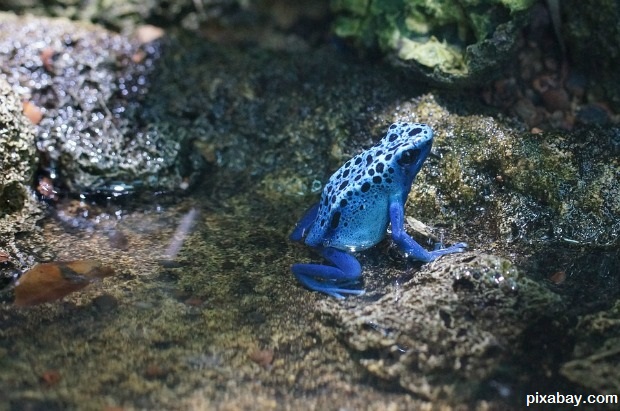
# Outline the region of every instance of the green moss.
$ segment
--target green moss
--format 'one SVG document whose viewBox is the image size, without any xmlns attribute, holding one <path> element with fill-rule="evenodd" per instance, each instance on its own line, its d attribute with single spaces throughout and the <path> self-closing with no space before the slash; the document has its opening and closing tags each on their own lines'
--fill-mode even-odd
<svg viewBox="0 0 620 411">
<path fill-rule="evenodd" d="M 368 372 L 382 379 L 398 383 L 403 389 L 435 402 L 448 398 L 457 403 L 461 403 L 482 387 L 499 367 L 508 366 L 515 370 L 528 366 L 526 362 L 520 362 L 516 357 L 530 332 L 540 332 L 534 323 L 541 318 L 552 314 L 559 325 L 566 324 L 561 315 L 564 305 L 559 297 L 517 271 L 511 261 L 492 255 L 477 253 L 445 257 L 425 266 L 405 285 L 371 300 L 351 300 L 346 307 L 325 301 L 321 307 L 326 318 L 337 323 L 342 338 Z M 544 354 L 546 347 L 542 344 L 529 350 L 529 354 Z M 367 279 L 375 275 L 386 275 L 367 268 L 365 275 Z"/>
<path fill-rule="evenodd" d="M 505 41 L 512 42 L 501 27 L 518 19 L 518 14 L 526 10 L 533 4 L 535 0 L 508 1 L 504 0 L 470 1 L 442 0 L 431 1 L 413 0 L 391 0 L 370 2 L 334 0 L 331 7 L 341 16 L 335 22 L 334 30 L 338 35 L 356 40 L 365 47 L 378 47 L 387 53 L 396 55 L 401 61 L 414 62 L 428 69 L 436 70 L 446 75 L 458 77 L 465 77 L 483 67 L 494 66 L 507 51 Z M 498 41 L 492 39 L 497 29 L 504 34 Z M 490 46 L 494 51 L 489 53 L 486 49 Z"/>
<path fill-rule="evenodd" d="M 559 212 L 562 207 L 562 203 L 565 199 L 563 188 L 576 184 L 578 177 L 578 171 L 571 152 L 560 149 L 551 139 L 540 140 L 535 137 L 525 138 L 515 149 L 512 159 L 504 170 L 508 180 L 508 185 L 520 192 L 527 193 L 537 199 L 549 204 Z"/>
</svg>

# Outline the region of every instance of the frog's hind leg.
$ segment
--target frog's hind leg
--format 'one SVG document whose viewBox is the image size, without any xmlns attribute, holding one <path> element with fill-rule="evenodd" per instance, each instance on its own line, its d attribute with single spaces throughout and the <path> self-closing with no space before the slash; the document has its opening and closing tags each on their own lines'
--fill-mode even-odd
<svg viewBox="0 0 620 411">
<path fill-rule="evenodd" d="M 361 276 L 361 266 L 355 257 L 343 251 L 330 247 L 319 249 L 321 255 L 336 266 L 316 264 L 294 264 L 291 269 L 298 281 L 311 290 L 322 292 L 339 299 L 345 298 L 342 294 L 360 295 L 364 294 L 364 289 L 347 288 L 350 285 L 358 283 Z"/>
</svg>

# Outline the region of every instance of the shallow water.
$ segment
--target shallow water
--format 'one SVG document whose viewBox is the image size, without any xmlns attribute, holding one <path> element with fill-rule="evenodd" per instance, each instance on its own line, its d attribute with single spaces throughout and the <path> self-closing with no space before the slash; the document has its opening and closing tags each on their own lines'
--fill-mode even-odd
<svg viewBox="0 0 620 411">
<path fill-rule="evenodd" d="M 302 404 L 306 408 L 361 404 L 373 395 L 378 408 L 393 400 L 405 405 L 413 401 L 408 395 L 382 392 L 363 383 L 363 375 L 336 339 L 333 330 L 318 322 L 313 303 L 322 297 L 298 287 L 288 269 L 294 260 L 309 257 L 308 251 L 287 241 L 288 232 L 294 224 L 296 213 L 253 192 L 240 190 L 214 203 L 199 192 L 178 201 L 170 201 L 141 210 L 110 205 L 96 218 L 71 220 L 80 228 L 67 230 L 67 224 L 49 217 L 43 226 L 45 237 L 60 260 L 93 259 L 115 268 L 117 274 L 59 301 L 21 309 L 6 304 L 0 308 L 1 324 L 0 360 L 2 366 L 0 395 L 7 399 L 1 409 L 152 409 L 209 409 L 228 406 L 232 409 L 293 409 Z M 176 257 L 166 259 L 166 251 L 182 218 L 191 210 L 197 210 L 195 221 Z M 365 393 L 360 399 L 350 398 L 364 389 Z"/>
</svg>

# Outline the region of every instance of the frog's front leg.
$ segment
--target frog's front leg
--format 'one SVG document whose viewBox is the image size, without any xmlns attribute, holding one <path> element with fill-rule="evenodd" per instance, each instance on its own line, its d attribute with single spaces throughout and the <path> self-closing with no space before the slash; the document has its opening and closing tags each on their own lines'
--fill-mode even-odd
<svg viewBox="0 0 620 411">
<path fill-rule="evenodd" d="M 348 286 L 357 283 L 361 276 L 361 266 L 355 257 L 348 253 L 331 247 L 322 248 L 316 248 L 324 258 L 336 266 L 316 264 L 294 264 L 291 269 L 298 281 L 311 290 L 322 292 L 339 299 L 345 298 L 342 294 L 347 294 L 360 295 L 364 294 L 364 289 L 358 289 L 348 288 Z"/>
<path fill-rule="evenodd" d="M 429 262 L 434 260 L 443 255 L 448 254 L 462 252 L 467 248 L 467 243 L 457 243 L 447 248 L 431 251 L 427 251 L 408 235 L 404 228 L 404 205 L 398 201 L 393 201 L 390 205 L 389 211 L 392 230 L 392 237 L 394 241 L 404 253 L 413 259 L 425 262 Z"/>
<path fill-rule="evenodd" d="M 319 207 L 319 203 L 315 203 L 307 210 L 303 216 L 296 225 L 293 231 L 289 236 L 290 240 L 295 241 L 300 241 L 307 235 L 307 230 L 311 228 L 316 219 Z"/>
</svg>

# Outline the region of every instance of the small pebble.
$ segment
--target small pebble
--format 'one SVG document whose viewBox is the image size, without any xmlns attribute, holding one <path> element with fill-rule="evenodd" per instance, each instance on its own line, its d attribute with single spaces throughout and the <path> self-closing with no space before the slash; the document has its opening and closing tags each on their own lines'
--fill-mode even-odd
<svg viewBox="0 0 620 411">
<path fill-rule="evenodd" d="M 41 381 L 45 387 L 49 388 L 54 386 L 58 384 L 62 378 L 60 373 L 56 370 L 45 370 L 41 375 Z"/>
<path fill-rule="evenodd" d="M 38 184 L 36 188 L 37 192 L 46 199 L 54 201 L 58 201 L 58 196 L 53 184 L 53 180 L 48 177 L 42 176 L 44 177 L 39 178 Z"/>
<path fill-rule="evenodd" d="M 560 88 L 552 88 L 554 89 L 549 89 L 541 93 L 541 97 L 543 101 L 545 107 L 548 111 L 553 112 L 558 110 L 565 111 L 570 108 L 570 99 L 568 93 L 564 89 Z"/>
<path fill-rule="evenodd" d="M 142 25 L 136 28 L 134 35 L 135 39 L 141 44 L 149 43 L 162 37 L 165 33 L 164 29 L 151 25 Z"/>
<path fill-rule="evenodd" d="M 603 108 L 598 105 L 594 104 L 589 104 L 582 107 L 577 113 L 577 121 L 582 124 L 589 125 L 604 125 L 609 122 L 609 117 L 607 111 Z"/>
<path fill-rule="evenodd" d="M 197 307 L 201 306 L 204 302 L 202 299 L 196 296 L 191 296 L 191 297 L 185 300 L 184 302 L 185 304 L 190 306 Z"/>
<path fill-rule="evenodd" d="M 43 117 L 43 113 L 41 109 L 34 104 L 27 101 L 23 103 L 23 114 L 35 125 L 39 124 Z"/>
<path fill-rule="evenodd" d="M 549 277 L 549 280 L 558 285 L 563 283 L 566 279 L 566 272 L 564 271 L 557 271 Z"/>
<path fill-rule="evenodd" d="M 56 53 L 55 52 L 53 48 L 49 47 L 43 49 L 40 53 L 40 57 L 42 64 L 46 71 L 53 73 L 54 69 L 54 57 Z"/>
<path fill-rule="evenodd" d="M 119 250 L 126 251 L 129 249 L 129 239 L 123 231 L 119 230 L 112 230 L 108 236 L 109 242 L 111 247 Z"/>
<path fill-rule="evenodd" d="M 168 374 L 168 370 L 167 370 L 156 364 L 149 364 L 146 368 L 144 372 L 144 376 L 148 379 L 161 379 L 165 378 Z"/>
<path fill-rule="evenodd" d="M 530 100 L 525 99 L 521 98 L 514 106 L 513 109 L 518 116 L 527 124 L 531 127 L 535 127 L 541 123 L 544 117 L 538 112 L 538 110 Z"/>
<path fill-rule="evenodd" d="M 271 349 L 253 349 L 248 353 L 248 357 L 254 362 L 262 367 L 266 369 L 270 369 L 274 356 L 274 351 Z"/>
<path fill-rule="evenodd" d="M 94 298 L 92 302 L 93 306 L 100 312 L 108 312 L 113 310 L 117 308 L 119 303 L 117 299 L 113 296 L 109 294 L 103 294 Z"/>
</svg>

